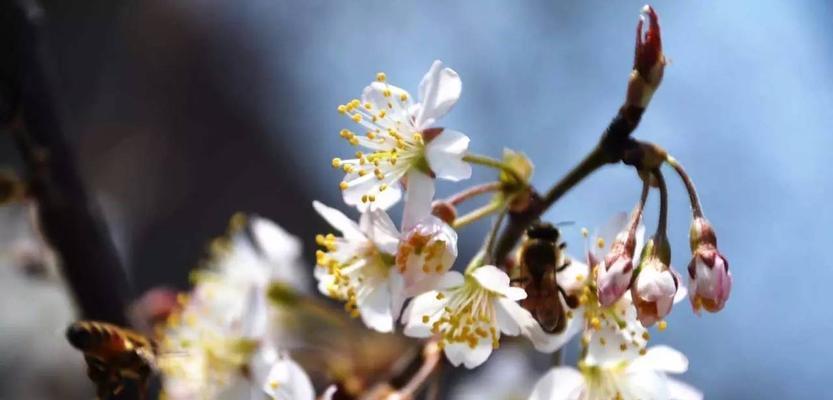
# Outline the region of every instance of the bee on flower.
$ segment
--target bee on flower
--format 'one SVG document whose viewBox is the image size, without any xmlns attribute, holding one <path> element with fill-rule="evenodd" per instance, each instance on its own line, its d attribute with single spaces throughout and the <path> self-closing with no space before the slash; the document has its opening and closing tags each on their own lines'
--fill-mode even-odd
<svg viewBox="0 0 833 400">
<path fill-rule="evenodd" d="M 457 181 L 469 178 L 471 174 L 471 166 L 462 159 L 468 150 L 469 138 L 462 133 L 447 129 L 434 127 L 438 120 L 450 110 L 460 97 L 462 86 L 460 78 L 454 70 L 444 67 L 442 61 L 435 61 L 420 83 L 418 102 L 413 102 L 410 94 L 403 89 L 389 84 L 385 73 L 379 73 L 375 81 L 365 88 L 360 98 L 338 106 L 338 110 L 360 126 L 365 131 L 359 134 L 344 128 L 339 135 L 358 150 L 353 158 L 346 159 L 336 158 L 332 160 L 333 167 L 342 169 L 346 175 L 340 184 L 345 203 L 362 209 L 372 204 L 383 209 L 389 208 L 401 198 L 400 182 L 406 185 L 408 192 L 414 192 L 417 197 L 429 199 L 428 208 L 434 193 L 434 178 Z"/>
</svg>

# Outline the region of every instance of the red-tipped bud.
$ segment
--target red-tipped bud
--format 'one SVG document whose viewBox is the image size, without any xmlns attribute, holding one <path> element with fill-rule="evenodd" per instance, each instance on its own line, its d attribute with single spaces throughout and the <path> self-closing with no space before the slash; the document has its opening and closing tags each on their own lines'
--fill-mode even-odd
<svg viewBox="0 0 833 400">
<path fill-rule="evenodd" d="M 655 11 L 650 5 L 646 5 L 643 9 L 637 26 L 636 37 L 636 43 L 634 63 L 634 67 L 643 78 L 654 85 L 658 85 L 662 78 L 663 68 L 665 64 L 665 60 L 662 49 L 661 35 L 658 16 Z M 643 31 L 646 14 L 648 18 L 648 26 L 647 31 Z"/>
<path fill-rule="evenodd" d="M 634 64 L 634 68 L 628 88 L 627 97 L 627 103 L 633 106 L 643 108 L 647 106 L 654 92 L 662 81 L 666 60 L 662 50 L 661 36 L 658 16 L 652 7 L 646 5 L 637 25 Z M 644 30 L 646 15 L 648 22 L 648 28 Z"/>
<path fill-rule="evenodd" d="M 596 278 L 597 294 L 600 304 L 605 307 L 613 305 L 629 288 L 633 274 L 633 260 L 636 243 L 635 230 L 629 229 L 618 234 L 609 252 L 598 266 L 596 272 Z"/>
<path fill-rule="evenodd" d="M 718 250 L 714 231 L 706 218 L 698 217 L 693 222 L 691 228 L 692 259 L 688 265 L 690 298 L 694 312 L 699 314 L 701 308 L 711 312 L 721 311 L 729 297 L 732 284 L 732 277 L 729 271 L 729 263 Z"/>
</svg>

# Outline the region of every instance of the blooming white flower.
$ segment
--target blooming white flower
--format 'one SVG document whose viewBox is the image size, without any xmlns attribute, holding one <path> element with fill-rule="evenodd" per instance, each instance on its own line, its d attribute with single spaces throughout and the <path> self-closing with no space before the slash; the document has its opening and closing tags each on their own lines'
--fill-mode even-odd
<svg viewBox="0 0 833 400">
<path fill-rule="evenodd" d="M 399 232 L 383 209 L 366 210 L 362 215 L 358 224 L 351 220 L 338 210 L 326 206 L 318 202 L 312 204 L 317 212 L 343 235 L 338 237 L 332 234 L 317 236 L 316 241 L 325 249 L 318 251 L 316 255 L 317 263 L 315 273 L 321 293 L 333 298 L 346 301 L 345 307 L 355 316 L 360 316 L 368 327 L 381 332 L 391 332 L 394 328 L 394 316 L 403 304 L 401 276 L 392 272 L 396 252 L 399 242 Z"/>
<path fill-rule="evenodd" d="M 425 193 L 416 197 L 429 197 L 429 202 L 423 207 L 430 207 L 430 199 L 434 194 L 433 177 L 455 181 L 470 178 L 471 166 L 462 160 L 468 148 L 469 138 L 460 132 L 441 128 L 431 128 L 439 118 L 446 114 L 458 100 L 462 89 L 462 83 L 457 73 L 449 68 L 444 68 L 442 62 L 435 61 L 419 85 L 419 102 L 411 103 L 411 95 L 405 90 L 387 83 L 384 73 L 378 74 L 376 80 L 364 89 L 361 100 L 355 99 L 338 107 L 338 111 L 347 115 L 366 130 L 366 134 L 361 135 L 345 129 L 339 134 L 352 145 L 364 149 L 355 153 L 355 158 L 343 160 L 338 158 L 333 159 L 332 166 L 343 169 L 346 175 L 340 184 L 345 202 L 350 205 L 359 206 L 361 210 L 371 204 L 385 209 L 396 203 L 401 197 L 400 180 L 404 179 L 408 192 Z"/>
<path fill-rule="evenodd" d="M 663 346 L 655 346 L 648 350 L 646 354 L 632 361 L 622 360 L 619 364 L 611 366 L 601 366 L 582 364 L 578 370 L 571 367 L 556 367 L 543 376 L 534 387 L 530 400 L 607 400 L 611 399 L 634 400 L 699 400 L 703 398 L 700 392 L 689 385 L 668 377 L 668 373 L 677 374 L 685 372 L 688 366 L 688 362 L 684 355 L 669 347 Z"/>
<path fill-rule="evenodd" d="M 161 332 L 159 366 L 163 374 L 163 384 L 166 395 L 171 399 L 213 398 L 243 378 L 241 372 L 245 366 L 255 375 L 262 375 L 260 363 L 270 361 L 274 352 L 274 342 L 282 336 L 269 323 L 270 314 L 267 305 L 267 290 L 269 283 L 282 277 L 287 279 L 301 272 L 294 269 L 299 265 L 300 243 L 272 222 L 256 217 L 247 220 L 242 215 L 233 217 L 230 235 L 213 242 L 214 257 L 205 268 L 195 273 L 196 285 L 189 296 L 182 296 L 182 309 L 172 314 Z"/>
<path fill-rule="evenodd" d="M 550 371 L 537 383 L 530 399 L 564 400 L 603 400 L 614 399 L 651 400 L 674 399 L 685 400 L 702 398 L 701 394 L 691 387 L 667 377 L 666 373 L 684 373 L 689 363 L 684 355 L 666 346 L 645 347 L 650 336 L 637 318 L 637 312 L 627 291 L 613 307 L 590 310 L 587 315 L 589 321 L 582 342 L 586 350 L 584 359 L 580 362 L 578 371 L 569 367 L 557 367 Z"/>
<path fill-rule="evenodd" d="M 429 337 L 433 335 L 439 335 L 439 344 L 443 349 L 448 360 L 455 366 L 462 364 L 469 368 L 474 368 L 486 361 L 493 349 L 498 347 L 501 333 L 514 336 L 522 332 L 519 322 L 530 314 L 516 302 L 527 297 L 523 289 L 510 286 L 510 279 L 507 274 L 494 266 L 487 265 L 478 268 L 464 276 L 454 271 L 445 274 L 437 286 L 442 289 L 431 291 L 415 297 L 405 310 L 403 317 L 406 324 L 404 331 L 406 335 L 413 337 Z"/>
</svg>

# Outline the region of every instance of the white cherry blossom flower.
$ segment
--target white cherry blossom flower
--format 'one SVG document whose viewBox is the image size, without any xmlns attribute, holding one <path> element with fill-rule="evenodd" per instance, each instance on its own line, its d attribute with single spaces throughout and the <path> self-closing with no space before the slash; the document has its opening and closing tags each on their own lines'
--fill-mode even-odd
<svg viewBox="0 0 833 400">
<path fill-rule="evenodd" d="M 317 236 L 316 241 L 325 249 L 318 251 L 316 255 L 317 263 L 314 275 L 318 280 L 318 288 L 321 293 L 339 300 L 346 301 L 345 308 L 355 316 L 360 316 L 368 327 L 381 332 L 391 332 L 394 328 L 394 318 L 404 301 L 402 294 L 402 280 L 400 275 L 393 273 L 394 259 L 399 242 L 399 232 L 383 209 L 365 210 L 357 224 L 337 210 L 314 201 L 313 206 L 319 214 L 341 233 L 340 238 L 332 234 Z"/>
<path fill-rule="evenodd" d="M 667 376 L 667 374 L 680 374 L 687 370 L 688 362 L 684 355 L 669 347 L 663 346 L 654 346 L 642 356 L 633 360 L 623 360 L 616 365 L 600 366 L 583 363 L 578 370 L 571 367 L 556 367 L 543 376 L 534 387 L 530 400 L 608 400 L 612 399 L 631 400 L 699 400 L 703 398 L 702 393 L 690 386 Z"/>
<path fill-rule="evenodd" d="M 240 215 L 233 217 L 229 235 L 213 242 L 213 257 L 206 267 L 194 273 L 196 284 L 190 295 L 181 297 L 182 308 L 171 315 L 161 333 L 159 366 L 162 372 L 164 390 L 169 399 L 214 398 L 244 378 L 241 372 L 244 366 L 256 373 L 259 369 L 254 363 L 274 351 L 274 342 L 282 336 L 269 322 L 271 312 L 267 307 L 267 290 L 270 283 L 300 274 L 296 268 L 299 264 L 300 242 L 272 222 L 258 217 L 246 218 Z"/>
<path fill-rule="evenodd" d="M 459 99 L 462 88 L 461 80 L 454 70 L 443 67 L 442 61 L 435 61 L 420 83 L 419 90 L 419 102 L 412 104 L 410 94 L 405 90 L 387 83 L 384 73 L 378 74 L 376 80 L 364 89 L 360 100 L 356 99 L 338 107 L 338 111 L 348 116 L 366 131 L 363 135 L 344 129 L 339 135 L 361 151 L 355 152 L 355 158 L 345 159 L 336 158 L 332 160 L 333 167 L 343 169 L 346 175 L 340 184 L 345 202 L 362 209 L 372 204 L 384 209 L 389 208 L 401 198 L 400 180 L 407 185 L 407 191 L 430 193 L 428 205 L 434 192 L 433 177 L 454 181 L 470 178 L 471 166 L 462 160 L 468 149 L 469 137 L 459 132 L 441 128 L 433 128 L 439 118 L 446 114 Z"/>
<path fill-rule="evenodd" d="M 488 265 L 477 268 L 465 276 L 453 271 L 446 274 L 438 285 L 442 289 L 431 291 L 415 297 L 405 310 L 403 317 L 406 325 L 404 331 L 406 335 L 413 337 L 430 337 L 436 334 L 447 358 L 455 366 L 464 365 L 468 368 L 474 368 L 486 361 L 493 349 L 498 347 L 501 333 L 513 336 L 521 332 L 519 321 L 530 314 L 516 302 L 526 297 L 525 291 L 520 288 L 511 287 L 508 275 L 494 266 Z"/>
<path fill-rule="evenodd" d="M 688 362 L 684 355 L 666 346 L 645 347 L 650 337 L 648 332 L 639 321 L 630 295 L 627 291 L 612 307 L 587 311 L 588 324 L 582 340 L 586 355 L 579 364 L 579 371 L 569 367 L 557 367 L 550 371 L 537 383 L 530 400 L 606 400 L 610 399 L 651 400 L 676 399 L 680 400 L 701 399 L 703 395 L 687 385 L 667 377 L 667 373 L 679 374 L 686 371 Z"/>
</svg>

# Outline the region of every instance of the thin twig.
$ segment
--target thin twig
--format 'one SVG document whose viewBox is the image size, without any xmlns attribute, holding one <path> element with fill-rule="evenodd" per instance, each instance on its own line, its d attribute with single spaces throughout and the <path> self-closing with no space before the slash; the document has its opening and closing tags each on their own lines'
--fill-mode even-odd
<svg viewBox="0 0 833 400">
<path fill-rule="evenodd" d="M 423 363 L 419 370 L 414 374 L 409 382 L 401 389 L 395 393 L 397 399 L 412 399 L 418 392 L 428 379 L 437 369 L 440 363 L 442 353 L 436 340 L 431 340 L 424 345 L 423 354 Z"/>
<path fill-rule="evenodd" d="M 453 195 L 445 200 L 447 202 L 455 206 L 476 196 L 483 194 L 500 190 L 501 182 L 490 182 L 473 186 Z"/>
</svg>

